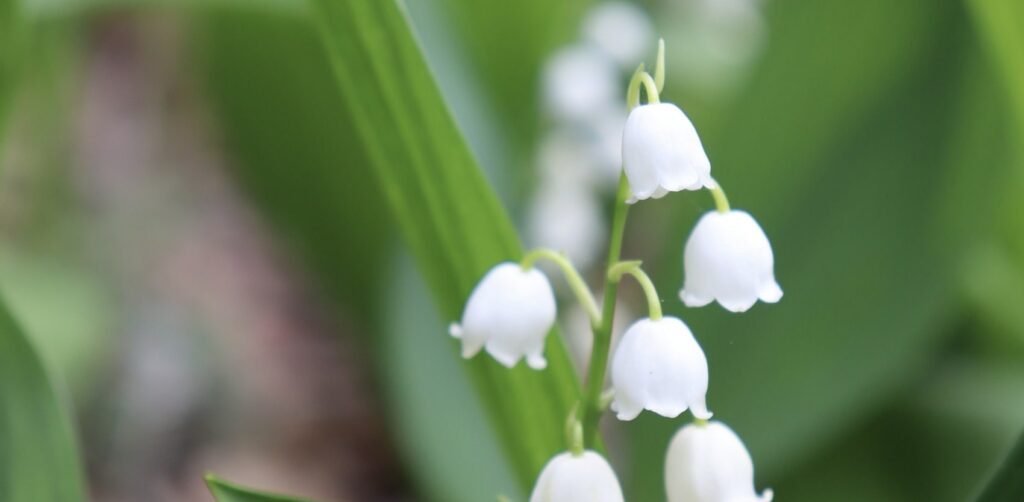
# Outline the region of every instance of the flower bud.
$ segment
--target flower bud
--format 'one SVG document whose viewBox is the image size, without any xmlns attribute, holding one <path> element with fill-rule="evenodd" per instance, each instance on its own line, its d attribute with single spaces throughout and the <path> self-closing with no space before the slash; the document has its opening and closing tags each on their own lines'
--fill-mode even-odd
<svg viewBox="0 0 1024 502">
<path fill-rule="evenodd" d="M 530 502 L 625 502 L 621 487 L 613 470 L 606 460 L 596 452 L 588 450 L 577 456 L 568 452 L 562 453 L 551 459 L 543 469 L 531 494 Z"/>
<path fill-rule="evenodd" d="M 685 281 L 679 297 L 689 307 L 699 307 L 715 301 L 731 312 L 745 312 L 759 299 L 767 303 L 774 303 L 780 300 L 783 293 L 774 276 L 774 264 L 773 253 L 767 237 L 759 225 L 747 212 L 735 210 L 724 212 L 709 212 L 700 219 L 685 245 L 684 256 Z"/>
<path fill-rule="evenodd" d="M 613 356 L 611 374 L 614 396 L 611 408 L 620 420 L 632 420 L 644 409 L 672 419 L 690 408 L 695 417 L 703 419 L 711 418 L 711 412 L 707 410 L 705 397 L 708 386 L 708 367 L 704 353 L 687 326 L 679 318 L 665 317 L 658 320 L 642 319 L 634 323 L 623 336 Z"/>
<path fill-rule="evenodd" d="M 705 424 L 690 424 L 679 430 L 670 442 L 665 465 L 665 477 L 668 502 L 771 502 L 774 492 L 767 490 L 759 496 L 754 490 L 753 465 L 750 455 L 740 439 L 729 427 L 718 421 L 712 421 Z"/>
<path fill-rule="evenodd" d="M 476 286 L 470 296 L 462 317 L 462 324 L 452 323 L 449 329 L 451 335 L 462 340 L 462 357 L 470 358 L 484 348 L 500 363 L 507 367 L 513 367 L 523 356 L 532 369 L 544 369 L 547 363 L 543 355 L 545 337 L 554 324 L 556 309 L 554 294 L 546 276 L 535 268 L 523 269 L 518 263 L 504 262 L 492 268 Z"/>
<path fill-rule="evenodd" d="M 692 123 L 676 105 L 669 103 L 658 103 L 638 106 L 631 111 L 624 127 L 622 149 L 623 163 L 632 194 L 629 203 L 650 198 L 659 198 L 670 192 L 685 190 L 694 190 L 713 185 L 710 175 L 710 163 Z"/>
</svg>

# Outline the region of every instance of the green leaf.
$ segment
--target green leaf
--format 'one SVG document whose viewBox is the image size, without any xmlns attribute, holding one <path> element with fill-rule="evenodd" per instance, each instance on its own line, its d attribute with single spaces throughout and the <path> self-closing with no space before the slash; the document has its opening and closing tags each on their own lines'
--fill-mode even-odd
<svg viewBox="0 0 1024 502">
<path fill-rule="evenodd" d="M 19 36 L 17 2 L 16 0 L 0 0 L 0 133 L 4 131 L 4 126 L 11 93 L 13 87 L 19 46 L 18 41 Z M 0 137 L 0 144 L 2 144 L 2 137 Z"/>
<path fill-rule="evenodd" d="M 423 280 L 416 274 L 410 257 L 403 255 L 392 267 L 394 279 L 385 297 L 402 306 L 402 315 L 388 316 L 384 321 L 380 352 L 380 378 L 387 391 L 387 406 L 396 431 L 396 438 L 425 500 L 444 502 L 465 502 L 492 501 L 498 493 L 513 495 L 515 500 L 523 500 L 526 490 L 519 486 L 482 409 L 477 404 L 473 386 L 459 365 L 454 364 L 450 346 L 438 342 L 434 334 L 443 331 L 445 323 L 438 315 Z"/>
<path fill-rule="evenodd" d="M 312 274 L 324 289 L 349 308 L 355 319 L 369 325 L 381 282 L 377 276 L 387 261 L 392 229 L 386 218 L 364 218 L 365 208 L 380 206 L 380 196 L 372 171 L 358 167 L 368 163 L 339 95 L 326 54 L 314 27 L 307 15 L 284 15 L 256 10 L 212 9 L 203 16 L 198 46 L 208 88 L 225 131 L 235 177 L 302 261 L 316 273 Z"/>
<path fill-rule="evenodd" d="M 456 320 L 471 289 L 488 268 L 499 262 L 520 257 L 521 249 L 511 224 L 470 153 L 440 95 L 401 8 L 394 1 L 356 0 L 341 2 L 324 0 L 315 2 L 316 13 L 341 92 L 384 197 L 436 301 L 443 319 Z M 523 486 L 529 486 L 545 462 L 564 445 L 560 426 L 578 394 L 573 371 L 560 338 L 551 336 L 545 351 L 551 365 L 541 373 L 520 366 L 510 371 L 486 357 L 476 357 L 466 365 Z M 401 315 L 397 304 L 389 315 Z M 437 333 L 439 344 L 445 333 Z M 454 342 L 450 342 L 453 355 L 456 351 Z"/>
<path fill-rule="evenodd" d="M 303 499 L 295 498 L 247 489 L 221 479 L 212 474 L 207 474 L 205 478 L 207 486 L 217 502 L 307 502 Z"/>
<path fill-rule="evenodd" d="M 1022 435 L 1002 465 L 977 499 L 978 502 L 1016 502 L 1024 499 L 1024 435 Z"/>
<path fill-rule="evenodd" d="M 42 362 L 4 305 L 0 303 L 0 439 L 0 500 L 12 502 L 71 502 L 84 500 L 83 483 L 77 447 L 62 400 L 57 395 Z"/>
<path fill-rule="evenodd" d="M 1024 3 L 1017 0 L 972 0 L 967 3 L 985 43 L 994 61 L 1000 69 L 1005 83 L 1005 89 L 1014 108 L 1019 127 L 1018 134 L 1024 134 L 1024 57 L 1020 56 L 1024 53 Z"/>
</svg>

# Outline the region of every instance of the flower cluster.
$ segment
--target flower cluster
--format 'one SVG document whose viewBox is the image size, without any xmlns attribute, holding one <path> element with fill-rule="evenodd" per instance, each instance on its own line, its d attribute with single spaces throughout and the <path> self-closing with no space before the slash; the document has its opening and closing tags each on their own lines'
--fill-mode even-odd
<svg viewBox="0 0 1024 502">
<path fill-rule="evenodd" d="M 677 433 L 668 447 L 665 477 L 669 501 L 768 501 L 773 497 L 770 489 L 759 495 L 754 490 L 752 461 L 740 438 L 726 425 L 712 419 L 706 400 L 708 385 L 708 360 L 692 332 L 680 318 L 662 315 L 659 294 L 638 261 L 621 261 L 618 256 L 629 204 L 679 191 L 708 189 L 717 208 L 700 218 L 683 250 L 684 282 L 678 296 L 687 307 L 700 307 L 716 302 L 730 312 L 745 312 L 759 300 L 771 304 L 780 300 L 783 292 L 774 277 L 774 261 L 770 243 L 758 223 L 747 212 L 731 209 L 722 187 L 712 178 L 710 163 L 692 122 L 678 106 L 658 100 L 664 81 L 664 43 L 660 44 L 654 76 L 639 66 L 626 93 L 630 109 L 622 136 L 622 167 L 606 273 L 604 312 L 568 257 L 544 248 L 527 253 L 521 261 L 500 263 L 488 272 L 471 293 L 460 323 L 452 323 L 450 333 L 461 340 L 463 357 L 472 357 L 484 349 L 501 364 L 512 368 L 523 358 L 531 369 L 542 370 L 547 366 L 543 353 L 546 338 L 556 319 L 556 302 L 548 277 L 534 266 L 539 259 L 550 260 L 562 270 L 570 287 L 589 316 L 594 338 L 588 380 L 569 418 L 568 451 L 553 458 L 539 474 L 530 502 L 623 501 L 622 491 L 610 464 L 596 452 L 585 449 L 600 414 L 609 406 L 619 420 L 632 420 L 645 410 L 673 419 L 689 409 L 695 420 Z M 617 285 L 626 274 L 635 278 L 647 296 L 648 316 L 632 323 L 617 346 L 610 362 L 610 391 L 603 388 Z M 640 104 L 641 90 L 648 102 Z"/>
</svg>

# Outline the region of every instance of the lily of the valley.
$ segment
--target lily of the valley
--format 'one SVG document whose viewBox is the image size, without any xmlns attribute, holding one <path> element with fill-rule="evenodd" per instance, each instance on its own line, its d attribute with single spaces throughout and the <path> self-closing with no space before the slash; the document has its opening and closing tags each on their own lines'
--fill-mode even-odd
<svg viewBox="0 0 1024 502">
<path fill-rule="evenodd" d="M 749 213 L 740 210 L 710 211 L 698 221 L 685 246 L 684 255 L 684 285 L 680 293 L 681 300 L 689 307 L 700 307 L 715 301 L 731 312 L 744 312 L 754 305 L 758 299 L 767 303 L 776 303 L 784 295 L 774 276 L 774 262 L 772 249 L 765 233 Z"/>
<path fill-rule="evenodd" d="M 611 374 L 614 397 L 611 408 L 620 420 L 631 420 L 645 409 L 669 418 L 678 416 L 689 408 L 694 416 L 701 419 L 710 418 L 712 414 L 707 409 L 705 396 L 708 388 L 708 366 L 704 353 L 689 329 L 679 318 L 663 317 L 657 320 L 646 318 L 635 322 L 624 334 L 613 356 Z"/>
<path fill-rule="evenodd" d="M 771 502 L 774 493 L 768 489 L 759 495 L 755 492 L 754 485 L 753 465 L 750 455 L 740 439 L 729 427 L 718 421 L 688 425 L 679 430 L 670 442 L 665 465 L 665 477 L 668 502 Z"/>
<path fill-rule="evenodd" d="M 556 307 L 554 293 L 546 276 L 534 267 L 525 268 L 516 263 L 507 262 L 499 264 L 490 270 L 472 291 L 464 311 L 461 324 L 452 322 L 449 333 L 462 341 L 462 357 L 471 358 L 483 348 L 500 363 L 507 367 L 512 367 L 523 357 L 532 369 L 543 369 L 547 364 L 543 354 L 545 338 L 555 321 Z"/>
<path fill-rule="evenodd" d="M 569 452 L 561 453 L 550 460 L 543 469 L 537 481 L 530 498 L 530 502 L 623 502 L 624 498 L 621 487 L 613 470 L 606 460 L 596 452 L 588 450 L 577 454 Z"/>
<path fill-rule="evenodd" d="M 710 162 L 692 123 L 676 105 L 669 103 L 653 103 L 635 107 L 630 113 L 625 124 L 622 139 L 622 160 L 631 191 L 630 203 L 651 198 L 659 198 L 670 192 L 685 190 L 696 190 L 714 184 L 710 174 Z"/>
</svg>

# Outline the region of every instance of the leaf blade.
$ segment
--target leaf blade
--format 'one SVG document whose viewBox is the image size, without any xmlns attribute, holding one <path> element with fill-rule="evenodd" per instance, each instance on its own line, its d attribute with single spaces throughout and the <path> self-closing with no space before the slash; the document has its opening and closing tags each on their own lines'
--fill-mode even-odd
<svg viewBox="0 0 1024 502">
<path fill-rule="evenodd" d="M 296 498 L 245 488 L 235 484 L 219 478 L 212 474 L 205 475 L 205 481 L 210 492 L 218 502 L 309 502 L 308 500 Z"/>
<path fill-rule="evenodd" d="M 0 444 L 0 499 L 13 502 L 27 502 L 43 500 L 59 502 L 84 501 L 84 484 L 78 456 L 78 450 L 66 412 L 39 357 L 3 303 L 0 303 L 0 437 L 5 438 Z"/>
<path fill-rule="evenodd" d="M 410 29 L 405 12 L 393 1 L 356 0 L 343 2 L 317 1 L 314 8 L 340 87 L 381 188 L 402 233 L 432 291 L 443 318 L 457 319 L 463 302 L 479 277 L 494 264 L 520 256 L 521 249 L 511 223 L 477 166 L 444 103 Z M 545 372 L 534 372 L 521 366 L 510 371 L 481 356 L 466 364 L 523 485 L 528 486 L 550 456 L 562 448 L 561 422 L 578 393 L 572 369 L 560 339 L 549 336 L 546 354 L 551 363 Z"/>
</svg>

